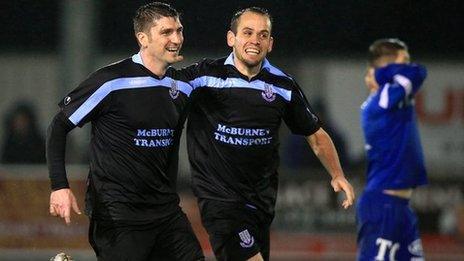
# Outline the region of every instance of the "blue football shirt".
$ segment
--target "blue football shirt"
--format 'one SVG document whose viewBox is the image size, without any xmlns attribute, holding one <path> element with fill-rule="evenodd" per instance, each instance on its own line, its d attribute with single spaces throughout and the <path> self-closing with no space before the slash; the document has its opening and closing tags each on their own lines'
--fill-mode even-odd
<svg viewBox="0 0 464 261">
<path fill-rule="evenodd" d="M 414 96 L 421 86 L 427 74 L 425 67 L 417 64 L 390 64 L 384 67 L 375 70 L 375 77 L 380 88 L 368 97 L 361 107 L 361 118 L 368 164 L 367 169 L 367 183 L 366 190 L 398 189 L 413 188 L 427 183 L 427 179 L 422 148 L 417 125 L 414 104 Z"/>
</svg>

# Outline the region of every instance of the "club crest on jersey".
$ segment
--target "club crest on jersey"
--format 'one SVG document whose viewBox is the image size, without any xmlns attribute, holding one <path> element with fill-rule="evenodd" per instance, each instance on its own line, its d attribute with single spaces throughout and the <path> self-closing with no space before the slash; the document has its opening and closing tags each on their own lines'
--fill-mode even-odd
<svg viewBox="0 0 464 261">
<path fill-rule="evenodd" d="M 276 95 L 274 91 L 274 90 L 270 84 L 266 84 L 265 82 L 264 86 L 264 90 L 261 94 L 263 98 L 264 99 L 269 102 L 275 101 Z"/>
<path fill-rule="evenodd" d="M 247 229 L 243 230 L 244 231 L 239 232 L 239 236 L 241 240 L 240 245 L 244 248 L 249 248 L 254 244 L 254 240 L 253 236 L 251 236 Z"/>
<path fill-rule="evenodd" d="M 179 95 L 179 91 L 178 89 L 177 82 L 174 80 L 172 80 L 171 83 L 171 87 L 169 91 L 169 93 L 172 99 L 176 99 Z"/>
</svg>

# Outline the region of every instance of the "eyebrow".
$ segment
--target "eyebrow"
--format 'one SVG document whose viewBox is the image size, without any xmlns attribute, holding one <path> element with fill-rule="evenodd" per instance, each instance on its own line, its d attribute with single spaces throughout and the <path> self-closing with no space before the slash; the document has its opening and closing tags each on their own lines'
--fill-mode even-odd
<svg viewBox="0 0 464 261">
<path fill-rule="evenodd" d="M 161 27 L 160 32 L 167 32 L 174 31 L 174 29 L 172 28 L 162 28 Z"/>
<path fill-rule="evenodd" d="M 180 26 L 176 28 L 168 27 L 167 28 L 165 27 L 160 28 L 160 32 L 165 32 L 174 31 L 178 31 L 183 29 L 183 26 Z"/>
<path fill-rule="evenodd" d="M 248 27 L 245 27 L 241 30 L 249 30 L 256 31 L 252 28 Z M 260 33 L 264 33 L 262 32 L 270 33 L 270 31 L 265 29 L 266 30 L 262 30 L 258 32 Z"/>
</svg>

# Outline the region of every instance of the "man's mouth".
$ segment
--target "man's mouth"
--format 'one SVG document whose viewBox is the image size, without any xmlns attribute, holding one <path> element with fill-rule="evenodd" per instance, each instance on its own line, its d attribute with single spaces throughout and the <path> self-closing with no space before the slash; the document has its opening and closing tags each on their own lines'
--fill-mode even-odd
<svg viewBox="0 0 464 261">
<path fill-rule="evenodd" d="M 181 47 L 167 47 L 166 49 L 168 52 L 175 53 L 179 52 L 180 48 Z"/>
<path fill-rule="evenodd" d="M 258 55 L 260 54 L 260 50 L 255 48 L 247 48 L 245 49 L 245 53 L 246 53 L 250 55 Z"/>
</svg>

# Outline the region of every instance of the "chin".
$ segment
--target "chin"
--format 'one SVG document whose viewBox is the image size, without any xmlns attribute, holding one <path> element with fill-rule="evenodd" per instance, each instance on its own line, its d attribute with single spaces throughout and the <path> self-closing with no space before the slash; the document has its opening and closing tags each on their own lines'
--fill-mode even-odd
<svg viewBox="0 0 464 261">
<path fill-rule="evenodd" d="M 167 59 L 166 58 L 166 62 L 169 64 L 173 64 L 177 62 L 177 59 L 175 57 L 171 57 Z"/>
<path fill-rule="evenodd" d="M 252 67 L 258 66 L 263 60 L 264 59 L 259 59 L 261 60 L 246 60 L 245 62 L 247 66 Z"/>
<path fill-rule="evenodd" d="M 248 59 L 246 59 L 246 61 L 247 63 L 256 65 L 260 63 L 264 60 L 265 56 L 251 56 L 253 57 L 248 57 Z"/>
</svg>

